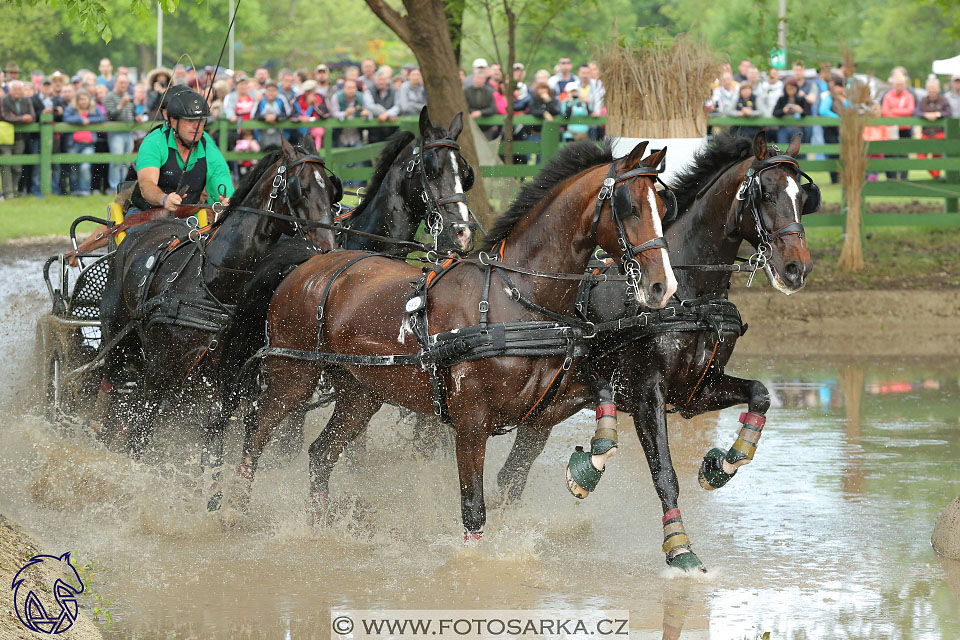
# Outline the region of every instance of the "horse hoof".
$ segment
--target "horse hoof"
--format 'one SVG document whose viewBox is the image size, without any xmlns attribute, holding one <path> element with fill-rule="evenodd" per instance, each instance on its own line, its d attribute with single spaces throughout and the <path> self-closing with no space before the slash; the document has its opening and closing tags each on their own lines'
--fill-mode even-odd
<svg viewBox="0 0 960 640">
<path fill-rule="evenodd" d="M 222 492 L 218 492 L 213 495 L 207 500 L 207 508 L 208 512 L 214 512 L 219 510 L 221 506 L 223 496 Z"/>
<path fill-rule="evenodd" d="M 698 572 L 706 574 L 707 570 L 694 552 L 690 551 L 688 552 L 680 553 L 665 559 L 668 566 L 679 569 L 687 573 Z"/>
<path fill-rule="evenodd" d="M 719 448 L 713 448 L 705 455 L 700 467 L 698 478 L 699 483 L 702 488 L 706 490 L 714 490 L 723 487 L 736 473 L 736 469 L 733 474 L 726 473 L 723 469 L 722 464 L 727 452 Z"/>
<path fill-rule="evenodd" d="M 314 525 L 325 525 L 329 524 L 330 516 L 330 504 L 328 491 L 312 491 L 310 494 L 310 509 Z"/>
<path fill-rule="evenodd" d="M 603 471 L 595 469 L 591 460 L 591 453 L 584 451 L 581 447 L 577 447 L 575 451 L 571 456 L 566 469 L 567 486 L 572 495 L 580 499 L 585 499 L 596 487 L 602 475 Z"/>
<path fill-rule="evenodd" d="M 473 546 L 479 544 L 482 540 L 483 535 L 482 531 L 476 532 L 465 531 L 464 536 L 464 544 L 468 546 Z"/>
</svg>

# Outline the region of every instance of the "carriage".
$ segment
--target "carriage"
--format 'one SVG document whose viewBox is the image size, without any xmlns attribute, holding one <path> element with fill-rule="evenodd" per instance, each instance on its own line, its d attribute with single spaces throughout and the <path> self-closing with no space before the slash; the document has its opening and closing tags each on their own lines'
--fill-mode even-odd
<svg viewBox="0 0 960 640">
<path fill-rule="evenodd" d="M 97 355 L 101 345 L 100 320 L 100 304 L 109 272 L 111 257 L 116 248 L 116 240 L 112 236 L 104 250 L 76 255 L 77 267 L 71 266 L 66 253 L 50 256 L 43 265 L 43 276 L 50 297 L 51 307 L 36 323 L 36 370 L 39 394 L 45 417 L 55 421 L 71 418 L 80 418 L 91 411 L 99 383 Z M 82 215 L 71 224 L 70 233 L 73 250 L 77 250 L 77 229 L 83 224 L 96 224 L 110 227 L 123 218 L 119 205 L 109 204 L 107 219 Z"/>
</svg>

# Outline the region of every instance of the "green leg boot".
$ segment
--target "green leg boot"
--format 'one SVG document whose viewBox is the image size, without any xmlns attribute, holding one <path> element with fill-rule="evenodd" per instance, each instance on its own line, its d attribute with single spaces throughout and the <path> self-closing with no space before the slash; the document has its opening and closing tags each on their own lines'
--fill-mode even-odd
<svg viewBox="0 0 960 640">
<path fill-rule="evenodd" d="M 685 572 L 693 572 L 697 571 L 705 573 L 706 569 L 691 548 L 691 543 L 685 532 L 679 509 L 674 508 L 667 511 L 663 517 L 664 539 L 662 549 L 666 555 L 666 562 L 668 566 L 680 569 Z"/>
</svg>

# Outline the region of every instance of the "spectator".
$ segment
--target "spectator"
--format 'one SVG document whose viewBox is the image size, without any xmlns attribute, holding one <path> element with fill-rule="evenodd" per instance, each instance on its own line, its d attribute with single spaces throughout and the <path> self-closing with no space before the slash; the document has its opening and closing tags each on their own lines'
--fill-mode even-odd
<svg viewBox="0 0 960 640">
<path fill-rule="evenodd" d="M 108 193 L 109 164 L 104 162 L 91 164 L 91 191 L 97 191 L 103 194 Z M 110 90 L 104 85 L 96 85 L 96 75 L 89 73 L 90 82 L 86 84 L 91 87 L 90 96 L 95 96 L 94 103 L 106 120 L 106 109 L 103 101 Z M 94 133 L 95 147 L 95 153 L 109 153 L 109 147 L 106 131 Z"/>
<path fill-rule="evenodd" d="M 332 117 L 325 97 L 316 91 L 317 83 L 313 80 L 309 80 L 301 84 L 301 93 L 295 100 L 293 104 L 293 119 L 302 122 L 309 122 Z M 310 135 L 314 137 L 316 148 L 321 148 L 323 136 L 325 132 L 323 127 L 297 129 L 302 136 Z"/>
<path fill-rule="evenodd" d="M 104 116 L 92 102 L 89 94 L 81 90 L 76 96 L 72 104 L 65 110 L 64 121 L 70 124 L 81 125 L 88 125 L 104 121 Z M 93 132 L 87 131 L 75 131 L 68 146 L 69 153 L 80 153 L 86 155 L 93 155 L 95 148 L 95 136 Z M 76 182 L 71 179 L 71 195 L 82 196 L 89 196 L 91 192 L 91 165 L 88 161 L 80 164 L 78 168 L 78 178 Z"/>
<path fill-rule="evenodd" d="M 377 71 L 374 77 L 374 84 L 363 92 L 363 106 L 371 115 L 376 120 L 381 123 L 396 122 L 400 109 L 396 92 L 390 84 L 391 74 L 389 70 L 382 69 Z M 379 127 L 370 131 L 368 137 L 368 142 L 379 142 L 384 140 L 397 129 L 393 127 Z"/>
<path fill-rule="evenodd" d="M 342 76 L 338 80 L 336 84 L 336 90 L 338 91 L 342 90 L 346 80 L 354 80 L 362 97 L 362 90 L 360 90 L 361 83 L 359 79 L 360 75 L 359 68 L 355 66 L 349 66 L 344 71 Z"/>
<path fill-rule="evenodd" d="M 240 137 L 235 146 L 235 151 L 242 152 L 252 152 L 257 153 L 261 151 L 261 146 L 255 138 L 253 130 L 242 130 Z M 238 177 L 243 177 L 255 164 L 254 160 L 247 159 L 237 162 L 237 171 Z"/>
<path fill-rule="evenodd" d="M 16 190 L 20 193 L 27 195 L 31 194 L 33 180 L 35 175 L 39 181 L 40 174 L 39 169 L 39 165 L 24 165 L 19 183 Z M 30 101 L 33 106 L 36 117 L 34 121 L 39 121 L 39 115 L 42 111 L 42 103 L 39 109 L 35 100 L 37 92 L 33 82 L 31 81 L 23 81 L 23 98 Z M 27 153 L 39 153 L 39 132 L 34 132 L 25 134 L 25 144 Z"/>
<path fill-rule="evenodd" d="M 561 114 L 566 118 L 587 116 L 590 115 L 590 108 L 588 103 L 580 97 L 581 88 L 571 83 L 567 85 L 566 99 L 561 105 Z M 568 124 L 566 128 L 568 138 L 575 140 L 584 140 L 589 138 L 589 125 L 585 124 Z"/>
<path fill-rule="evenodd" d="M 560 106 L 558 101 L 546 82 L 535 83 L 532 95 L 529 110 L 529 115 L 542 118 L 547 121 L 553 121 L 554 117 L 560 115 Z"/>
<path fill-rule="evenodd" d="M 264 89 L 264 96 L 258 103 L 254 116 L 257 120 L 269 123 L 275 123 L 284 121 L 289 117 L 290 109 L 285 99 L 279 93 L 279 88 L 273 80 L 267 80 Z M 281 147 L 283 136 L 281 129 L 265 129 L 259 131 L 259 142 L 263 148 L 272 146 Z"/>
<path fill-rule="evenodd" d="M 549 80 L 551 76 L 550 72 L 545 69 L 540 69 L 535 72 L 532 85 L 540 84 L 541 83 L 549 85 Z"/>
<path fill-rule="evenodd" d="M 773 116 L 779 118 L 792 118 L 797 120 L 810 115 L 810 105 L 806 101 L 795 78 L 789 78 L 783 85 L 783 94 L 778 100 L 773 109 Z M 802 126 L 781 126 L 778 132 L 777 141 L 781 145 L 789 143 L 796 133 L 802 133 Z"/>
<path fill-rule="evenodd" d="M 316 93 L 320 94 L 325 100 L 328 100 L 334 90 L 329 78 L 329 70 L 326 64 L 321 63 L 315 68 Z"/>
<path fill-rule="evenodd" d="M 391 79 L 390 83 L 395 92 L 398 92 L 403 85 L 405 80 L 402 74 L 396 74 Z"/>
<path fill-rule="evenodd" d="M 739 91 L 737 86 L 730 71 L 726 71 L 721 74 L 720 85 L 714 90 L 712 98 L 713 108 L 715 112 L 723 116 L 733 116 L 737 115 L 737 103 L 739 96 Z"/>
<path fill-rule="evenodd" d="M 472 84 L 464 90 L 466 100 L 470 117 L 474 119 L 484 116 L 494 115 L 497 109 L 492 90 L 486 83 L 486 77 L 484 73 L 474 73 L 472 76 Z"/>
<path fill-rule="evenodd" d="M 761 82 L 760 73 L 757 67 L 751 66 L 747 71 L 747 77 L 745 82 L 751 86 L 755 105 L 756 115 L 762 117 L 772 112 L 773 105 L 769 105 L 768 111 L 768 102 L 770 98 L 765 92 L 763 83 Z M 774 99 L 773 104 L 776 104 Z"/>
<path fill-rule="evenodd" d="M 945 118 L 952 117 L 951 105 L 942 93 L 939 80 L 934 76 L 927 80 L 925 87 L 927 95 L 919 100 L 915 115 L 931 122 L 936 122 Z M 945 132 L 942 126 L 923 126 L 922 131 L 922 139 L 945 139 Z M 934 179 L 938 179 L 940 174 L 939 170 L 930 170 L 930 174 Z M 926 158 L 927 154 L 918 154 L 918 158 Z M 943 157 L 939 154 L 935 154 L 930 157 Z"/>
<path fill-rule="evenodd" d="M 359 118 L 367 118 L 371 115 L 364 106 L 361 96 L 358 95 L 357 80 L 348 79 L 344 81 L 343 89 L 337 92 L 330 104 L 331 115 L 340 120 Z M 363 140 L 357 128 L 339 128 L 336 135 L 338 146 L 349 147 L 359 146 Z"/>
<path fill-rule="evenodd" d="M 147 74 L 146 83 L 148 88 L 147 93 L 147 110 L 151 119 L 155 119 L 163 95 L 170 83 L 172 76 L 172 71 L 164 67 L 159 67 L 152 70 Z"/>
<path fill-rule="evenodd" d="M 359 77 L 357 85 L 357 92 L 363 92 L 372 88 L 375 84 L 375 78 L 374 78 L 377 68 L 376 62 L 372 59 L 368 58 L 362 61 L 360 67 L 361 77 Z"/>
<path fill-rule="evenodd" d="M 960 117 L 960 74 L 955 74 L 951 77 L 950 88 L 945 94 L 946 99 L 950 103 L 951 111 L 954 117 Z"/>
<path fill-rule="evenodd" d="M 761 79 L 761 88 L 765 95 L 767 100 L 764 111 L 764 117 L 771 117 L 777 103 L 784 93 L 784 83 L 779 77 L 779 70 L 775 68 L 768 69 L 766 76 Z"/>
<path fill-rule="evenodd" d="M 749 69 L 754 66 L 748 58 L 743 58 L 738 65 L 738 72 L 733 76 L 735 81 L 740 84 L 749 79 Z"/>
<path fill-rule="evenodd" d="M 99 85 L 106 86 L 109 91 L 113 91 L 114 87 L 113 66 L 109 58 L 102 58 L 98 67 L 100 74 L 96 78 L 96 84 Z"/>
<path fill-rule="evenodd" d="M 6 93 L 9 94 L 9 87 L 12 82 L 18 80 L 21 72 L 19 65 L 15 62 L 12 61 L 7 63 L 6 67 L 4 70 L 5 75 L 4 82 L 4 88 Z"/>
<path fill-rule="evenodd" d="M 408 72 L 408 80 L 401 86 L 398 97 L 399 101 L 399 111 L 400 115 L 418 115 L 426 104 L 427 98 L 422 76 L 419 67 L 413 67 Z"/>
<path fill-rule="evenodd" d="M 576 82 L 575 78 L 571 75 L 572 66 L 570 58 L 566 56 L 559 58 L 557 74 L 551 77 L 548 82 L 549 86 L 556 96 L 564 93 L 567 83 Z"/>
<path fill-rule="evenodd" d="M 24 97 L 22 81 L 13 80 L 8 83 L 9 95 L 3 97 L 0 103 L 0 112 L 4 121 L 16 124 L 28 124 L 36 121 L 32 100 Z M 4 198 L 11 199 L 15 197 L 22 172 L 22 165 L 3 165 L 0 170 Z M 24 153 L 27 140 L 27 134 L 17 132 L 12 145 L 0 145 L 0 155 L 15 155 Z M 8 63 L 7 69 L 16 68 L 18 73 L 19 68 Z"/>
<path fill-rule="evenodd" d="M 577 79 L 577 85 L 579 88 L 579 99 L 585 103 L 588 107 L 589 115 L 598 116 L 602 114 L 602 96 L 600 96 L 596 88 L 596 82 L 593 78 L 591 69 L 588 63 L 579 65 Z"/>
<path fill-rule="evenodd" d="M 39 84 L 39 88 L 32 97 L 33 107 L 38 122 L 41 114 L 53 114 L 54 110 L 53 87 L 50 78 L 42 77 Z M 41 174 L 39 170 L 39 165 L 33 165 L 31 174 L 30 193 L 37 197 L 42 197 L 41 186 Z M 32 134 L 28 142 L 27 154 L 40 154 L 40 134 Z"/>
<path fill-rule="evenodd" d="M 54 109 L 53 116 L 54 122 L 62 123 L 66 108 L 72 103 L 75 96 L 73 85 L 69 83 L 60 83 L 58 92 L 58 83 L 53 85 L 54 95 Z M 66 187 L 72 173 L 69 167 L 66 171 L 62 171 L 62 165 L 53 163 L 51 180 L 53 193 L 58 195 L 66 192 Z M 53 153 L 66 152 L 71 135 L 67 133 L 54 133 L 53 144 Z M 74 176 L 74 184 L 76 179 Z"/>
<path fill-rule="evenodd" d="M 761 113 L 758 108 L 756 98 L 753 94 L 753 86 L 747 81 L 740 84 L 738 92 L 738 98 L 735 107 L 735 116 L 743 118 L 754 118 L 760 116 Z M 744 137 L 753 138 L 758 131 L 757 127 L 751 126 L 737 126 L 732 129 L 735 134 Z"/>
<path fill-rule="evenodd" d="M 518 62 L 513 65 L 513 79 L 515 84 L 514 97 L 514 109 L 516 113 L 525 112 L 529 107 L 531 98 L 528 87 L 524 81 L 525 75 L 525 66 Z"/>
<path fill-rule="evenodd" d="M 917 107 L 916 99 L 912 93 L 906 89 L 907 77 L 899 73 L 890 78 L 891 89 L 883 97 L 881 101 L 881 117 L 900 118 L 913 116 Z M 892 128 L 890 132 L 890 138 L 895 140 L 894 131 L 902 138 L 910 136 L 910 127 L 904 128 Z M 908 177 L 908 172 L 887 171 L 888 180 L 899 178 L 905 181 Z M 889 156 L 893 157 L 904 157 L 902 156 Z"/>
<path fill-rule="evenodd" d="M 114 89 L 104 97 L 104 103 L 107 119 L 111 121 L 130 123 L 136 122 L 136 106 L 127 91 L 130 82 L 126 75 L 117 75 L 114 81 Z M 132 153 L 134 149 L 133 131 L 112 131 L 107 133 L 109 150 L 111 154 L 125 154 Z M 129 164 L 125 162 L 114 162 L 109 165 L 108 181 L 110 192 L 116 192 L 119 184 L 126 176 Z"/>
<path fill-rule="evenodd" d="M 292 105 L 296 97 L 296 91 L 294 87 L 295 76 L 292 72 L 286 71 L 280 75 L 279 93 L 283 96 L 289 105 Z"/>
<path fill-rule="evenodd" d="M 135 85 L 133 93 L 133 102 L 136 122 L 143 123 L 150 121 L 150 114 L 146 107 L 147 85 L 141 82 Z M 142 130 L 133 131 L 133 137 L 135 142 L 145 137 L 146 132 Z"/>
<path fill-rule="evenodd" d="M 254 100 L 258 102 L 265 96 L 266 84 L 271 80 L 269 70 L 265 67 L 262 66 L 255 69 L 253 79 L 250 84 L 250 93 Z"/>
<path fill-rule="evenodd" d="M 173 70 L 173 74 L 171 80 L 172 84 L 178 85 L 181 84 L 185 85 L 187 77 L 186 70 L 185 66 L 181 64 L 176 64 Z"/>
<path fill-rule="evenodd" d="M 503 93 L 502 74 L 498 77 L 493 67 L 491 70 L 491 75 L 488 79 L 488 84 L 493 93 L 497 114 L 502 115 L 506 115 L 507 101 Z"/>
<path fill-rule="evenodd" d="M 472 69 L 473 67 L 473 72 L 464 78 L 464 88 L 468 88 L 473 86 L 473 77 L 479 74 L 483 77 L 484 82 L 486 82 L 489 75 L 489 67 L 487 61 L 483 58 L 478 58 L 473 61 Z"/>
<path fill-rule="evenodd" d="M 818 103 L 819 110 L 818 115 L 824 117 L 839 118 L 842 107 L 846 105 L 845 85 L 842 78 L 834 77 L 830 83 L 828 92 L 820 96 Z M 825 144 L 837 144 L 839 140 L 839 126 L 823 126 L 823 132 Z M 833 171 L 830 175 L 832 184 L 837 184 L 839 180 L 838 173 Z M 839 157 L 835 154 L 826 157 L 832 159 Z"/>
<path fill-rule="evenodd" d="M 807 77 L 805 66 L 803 62 L 798 60 L 792 66 L 793 78 L 797 81 L 799 89 L 804 95 L 804 99 L 809 103 L 811 114 L 818 114 L 818 103 L 819 89 L 815 79 Z M 802 142 L 807 143 L 822 144 L 822 130 L 818 124 L 812 128 L 808 127 L 804 128 Z"/>
<path fill-rule="evenodd" d="M 256 105 L 256 102 L 249 92 L 250 83 L 246 77 L 241 77 L 237 79 L 235 91 L 228 95 L 224 100 L 223 110 L 227 120 L 232 123 L 238 123 L 249 120 L 253 117 Z"/>
<path fill-rule="evenodd" d="M 213 92 L 211 96 L 210 111 L 210 120 L 226 119 L 223 109 L 224 100 L 230 92 L 228 80 L 221 79 L 214 82 L 213 87 Z M 219 132 L 215 131 L 212 135 L 215 139 Z"/>
<path fill-rule="evenodd" d="M 467 86 L 466 79 L 466 74 L 464 70 L 462 69 L 458 69 L 458 77 L 460 81 L 462 86 Z"/>
</svg>

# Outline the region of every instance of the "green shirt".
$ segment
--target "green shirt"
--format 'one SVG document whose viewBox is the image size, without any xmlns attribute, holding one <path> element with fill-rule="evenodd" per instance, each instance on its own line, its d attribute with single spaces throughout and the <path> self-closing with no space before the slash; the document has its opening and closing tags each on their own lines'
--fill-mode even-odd
<svg viewBox="0 0 960 640">
<path fill-rule="evenodd" d="M 202 135 L 203 144 L 197 144 L 189 156 L 189 163 L 185 168 L 183 159 L 177 149 L 175 137 L 167 134 L 171 129 L 165 124 L 151 132 L 143 139 L 137 156 L 136 165 L 138 171 L 147 167 L 161 168 L 167 161 L 171 149 L 173 149 L 179 166 L 182 170 L 189 171 L 195 166 L 199 158 L 206 157 L 207 166 L 206 189 L 209 203 L 218 202 L 221 184 L 225 189 L 225 193 L 229 197 L 235 192 L 229 168 L 222 154 L 213 140 L 205 131 Z"/>
</svg>

